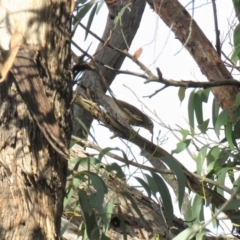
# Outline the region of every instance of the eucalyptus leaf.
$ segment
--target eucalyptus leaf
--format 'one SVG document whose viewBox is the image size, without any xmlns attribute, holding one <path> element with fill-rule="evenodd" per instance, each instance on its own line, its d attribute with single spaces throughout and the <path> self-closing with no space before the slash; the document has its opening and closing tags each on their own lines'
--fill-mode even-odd
<svg viewBox="0 0 240 240">
<path fill-rule="evenodd" d="M 181 211 L 181 208 L 185 192 L 185 187 L 186 183 L 185 176 L 183 170 L 182 165 L 172 157 L 161 157 L 161 161 L 162 161 L 173 171 L 177 178 L 178 186 L 178 196 L 179 208 Z"/>
<path fill-rule="evenodd" d="M 195 90 L 193 90 L 190 95 L 189 97 L 188 106 L 188 117 L 189 121 L 190 129 L 192 136 L 194 133 L 194 104 Z"/>
<path fill-rule="evenodd" d="M 172 227 L 173 215 L 173 208 L 171 196 L 168 188 L 166 184 L 162 178 L 157 174 L 153 172 L 151 172 L 152 175 L 158 187 L 158 192 L 160 193 L 162 200 L 164 208 L 166 212 L 166 214 L 165 216 L 167 221 L 170 227 L 171 225 Z"/>
<path fill-rule="evenodd" d="M 215 127 L 215 131 L 217 135 L 218 137 L 219 135 L 221 126 L 226 125 L 228 121 L 229 109 L 224 109 L 219 115 L 216 121 Z"/>
</svg>

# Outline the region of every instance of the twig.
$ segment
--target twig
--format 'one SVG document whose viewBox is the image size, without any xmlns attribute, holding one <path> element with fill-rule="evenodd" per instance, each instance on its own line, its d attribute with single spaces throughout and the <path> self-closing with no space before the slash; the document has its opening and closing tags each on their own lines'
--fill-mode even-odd
<svg viewBox="0 0 240 240">
<path fill-rule="evenodd" d="M 213 80 L 209 82 L 197 82 L 189 80 L 190 81 L 183 81 L 185 80 L 178 81 L 170 79 L 163 78 L 159 72 L 159 76 L 157 80 L 151 80 L 149 81 L 159 82 L 165 85 L 165 86 L 160 89 L 157 90 L 152 94 L 148 96 L 144 96 L 150 98 L 157 94 L 157 93 L 170 86 L 178 87 L 191 88 L 208 88 L 224 86 L 228 86 L 232 85 L 240 87 L 240 82 L 234 79 L 227 79 L 217 80 Z M 157 67 L 157 71 L 161 71 L 158 69 Z"/>
<path fill-rule="evenodd" d="M 216 38 L 216 46 L 217 52 L 219 56 L 220 58 L 221 56 L 221 46 L 220 39 L 219 35 L 220 37 L 220 32 L 218 26 L 217 11 L 216 4 L 215 0 L 212 0 L 213 11 L 214 21 L 215 28 Z"/>
<path fill-rule="evenodd" d="M 161 174 L 175 174 L 170 170 L 164 169 L 158 170 L 160 169 L 157 169 L 134 162 L 130 160 L 125 159 L 121 157 L 116 154 L 110 153 L 112 152 L 107 152 L 106 155 L 121 162 L 125 164 L 128 164 L 139 168 L 145 170 L 150 171 Z M 103 149 L 96 145 L 90 142 L 77 137 L 72 135 L 71 138 L 71 139 L 76 141 L 81 144 L 82 144 L 86 147 L 92 148 L 98 151 L 99 152 L 101 152 Z"/>
</svg>

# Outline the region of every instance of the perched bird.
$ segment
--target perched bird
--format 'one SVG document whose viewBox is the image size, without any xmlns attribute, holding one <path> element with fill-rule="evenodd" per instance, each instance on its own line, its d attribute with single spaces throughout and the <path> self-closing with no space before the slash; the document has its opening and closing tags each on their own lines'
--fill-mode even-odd
<svg viewBox="0 0 240 240">
<path fill-rule="evenodd" d="M 130 125 L 139 126 L 149 130 L 153 135 L 153 129 L 154 125 L 151 119 L 136 107 L 126 102 L 111 97 L 107 95 L 100 89 L 96 87 L 91 87 L 92 91 L 97 95 L 99 102 L 100 105 L 104 107 L 107 112 L 109 107 L 111 108 L 110 114 L 113 113 L 116 118 L 122 122 L 122 121 L 129 124 Z"/>
</svg>

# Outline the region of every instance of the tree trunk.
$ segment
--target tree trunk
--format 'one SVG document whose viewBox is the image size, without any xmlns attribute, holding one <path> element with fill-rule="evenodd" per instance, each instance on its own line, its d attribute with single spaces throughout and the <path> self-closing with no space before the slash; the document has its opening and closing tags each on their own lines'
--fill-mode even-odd
<svg viewBox="0 0 240 240">
<path fill-rule="evenodd" d="M 0 214 L 2 220 L 0 226 L 0 239 L 58 239 L 60 230 L 60 223 L 63 207 L 63 200 L 66 180 L 67 162 L 59 153 L 64 152 L 69 143 L 71 132 L 71 119 L 70 102 L 71 98 L 70 49 L 70 43 L 68 38 L 70 31 L 70 20 L 71 2 L 66 0 L 40 0 L 36 1 L 28 0 L 21 1 L 17 0 L 0 0 L 0 20 L 1 72 L 6 66 L 6 62 L 11 58 L 13 50 L 12 45 L 14 34 L 21 34 L 22 40 L 17 43 L 18 50 L 17 54 L 13 59 L 12 67 L 5 80 L 0 86 L 0 159 L 1 163 L 0 170 L 0 199 L 1 203 Z"/>
</svg>

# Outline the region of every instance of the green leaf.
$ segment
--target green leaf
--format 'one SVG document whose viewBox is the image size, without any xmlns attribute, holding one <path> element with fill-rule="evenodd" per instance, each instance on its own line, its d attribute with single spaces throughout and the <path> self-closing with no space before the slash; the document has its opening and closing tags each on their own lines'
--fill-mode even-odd
<svg viewBox="0 0 240 240">
<path fill-rule="evenodd" d="M 91 137 L 96 144 L 97 142 L 95 138 L 89 130 L 86 125 L 81 119 L 77 118 L 76 118 L 79 123 L 84 130 L 85 131 L 84 135 L 85 134 Z"/>
<path fill-rule="evenodd" d="M 102 150 L 99 154 L 98 160 L 99 158 L 100 162 L 104 156 L 109 152 L 116 150 L 117 151 L 122 151 L 118 148 L 112 148 L 108 147 L 103 149 Z"/>
<path fill-rule="evenodd" d="M 167 215 L 167 219 L 166 219 L 170 227 L 171 225 L 172 227 L 173 215 L 173 209 L 172 200 L 170 195 L 169 190 L 166 185 L 166 184 L 162 178 L 157 174 L 153 172 L 151 172 L 152 175 L 158 187 L 158 191 L 161 195 L 162 201 L 163 201 L 163 205 Z"/>
<path fill-rule="evenodd" d="M 85 33 L 85 37 L 84 41 L 86 40 L 91 26 L 93 21 L 94 16 L 96 13 L 97 8 L 98 6 L 98 2 L 96 2 L 89 16 L 87 24 Z"/>
<path fill-rule="evenodd" d="M 215 101 L 215 97 L 213 100 L 212 109 L 212 119 L 213 127 L 215 128 L 216 121 L 217 121 L 219 110 L 219 106 L 216 100 Z"/>
<path fill-rule="evenodd" d="M 233 38 L 234 45 L 236 48 L 239 44 L 240 46 L 240 24 L 238 24 L 235 29 L 234 31 Z"/>
<path fill-rule="evenodd" d="M 217 160 L 218 156 L 219 156 L 220 150 L 218 146 L 215 146 L 211 148 L 206 157 L 207 159 L 207 165 L 208 165 L 213 162 Z M 209 171 L 211 170 L 210 168 Z"/>
<path fill-rule="evenodd" d="M 232 123 L 228 122 L 226 125 L 225 131 L 225 135 L 229 145 L 230 149 L 232 150 L 234 149 L 233 134 L 232 127 Z"/>
<path fill-rule="evenodd" d="M 78 171 L 80 165 L 81 166 L 89 166 L 90 168 L 90 164 L 91 165 L 95 166 L 101 163 L 99 160 L 93 157 L 81 158 L 78 157 L 74 159 L 69 162 L 70 165 L 74 165 L 73 169 L 74 171 Z"/>
<path fill-rule="evenodd" d="M 177 142 L 177 146 L 176 149 L 172 150 L 171 154 L 178 153 L 179 153 L 186 149 L 189 145 L 191 141 L 190 139 L 187 139 L 185 140 L 178 143 Z"/>
<path fill-rule="evenodd" d="M 216 173 L 218 177 L 218 182 L 219 184 L 224 186 L 225 185 L 226 175 L 229 169 L 230 168 L 223 168 L 221 169 Z M 223 195 L 223 190 L 219 188 L 217 188 L 217 192 L 221 195 Z"/>
<path fill-rule="evenodd" d="M 203 121 L 201 125 L 198 125 L 198 127 L 202 134 L 203 132 L 205 134 L 208 128 L 209 120 L 208 118 L 207 120 Z"/>
<path fill-rule="evenodd" d="M 217 119 L 215 127 L 215 131 L 217 135 L 218 137 L 219 135 L 219 134 L 221 126 L 226 125 L 228 121 L 229 111 L 229 109 L 224 109 L 219 115 Z"/>
<path fill-rule="evenodd" d="M 179 208 L 181 211 L 181 208 L 185 192 L 185 184 L 186 186 L 185 176 L 183 170 L 182 165 L 172 157 L 167 157 L 167 156 L 165 157 L 161 157 L 161 161 L 163 161 L 175 174 L 177 178 L 178 186 L 178 196 Z"/>
<path fill-rule="evenodd" d="M 144 174 L 144 175 L 146 178 L 148 182 L 148 184 L 152 193 L 154 197 L 158 200 L 157 195 L 158 191 L 158 187 L 155 181 L 152 177 L 153 176 L 147 175 L 149 174 Z"/>
<path fill-rule="evenodd" d="M 88 12 L 92 7 L 94 3 L 94 1 L 91 1 L 87 3 L 82 7 L 81 8 L 81 9 L 76 15 L 73 22 L 74 26 L 77 22 L 79 22 L 85 17 Z"/>
<path fill-rule="evenodd" d="M 206 234 L 210 231 L 206 229 L 202 229 L 199 233 L 196 234 L 196 240 L 200 240 L 205 239 L 202 237 L 206 236 Z"/>
<path fill-rule="evenodd" d="M 104 214 L 102 216 L 104 221 L 102 222 L 104 222 L 103 227 L 103 232 L 106 236 L 109 228 L 110 223 L 113 210 L 114 200 L 112 199 L 110 199 L 105 208 Z"/>
<path fill-rule="evenodd" d="M 233 130 L 234 139 L 236 140 L 240 138 L 240 121 L 237 121 L 234 126 L 234 132 Z"/>
<path fill-rule="evenodd" d="M 213 219 L 212 220 L 212 224 L 214 229 L 217 229 L 219 226 L 219 220 L 215 218 Z M 213 216 L 216 216 L 218 212 L 218 209 L 216 208 L 212 205 L 212 212 Z"/>
<path fill-rule="evenodd" d="M 151 197 L 151 191 L 149 185 L 142 179 L 138 177 L 134 177 L 142 186 L 145 190 L 146 191 L 149 198 Z"/>
<path fill-rule="evenodd" d="M 202 91 L 201 96 L 202 102 L 207 103 L 209 98 L 210 88 L 208 88 L 203 90 Z"/>
<path fill-rule="evenodd" d="M 184 220 L 185 220 L 187 225 L 189 226 L 192 225 L 194 219 L 193 214 L 193 210 L 191 205 L 191 201 L 188 201 L 187 208 L 184 214 Z"/>
<path fill-rule="evenodd" d="M 223 209 L 226 210 L 231 210 L 238 209 L 240 206 L 240 200 L 231 200 L 229 204 Z"/>
<path fill-rule="evenodd" d="M 219 171 L 219 169 L 221 169 L 223 165 L 227 161 L 230 156 L 230 154 L 231 150 L 225 149 L 221 149 L 221 151 L 218 158 L 215 162 L 214 164 L 214 168 L 215 172 Z"/>
<path fill-rule="evenodd" d="M 101 238 L 100 240 L 112 240 L 110 238 L 105 235 L 105 233 L 102 233 Z"/>
<path fill-rule="evenodd" d="M 194 102 L 195 90 L 193 90 L 190 95 L 189 97 L 188 108 L 188 114 L 190 129 L 192 136 L 194 133 Z"/>
<path fill-rule="evenodd" d="M 75 4 L 75 6 L 78 6 L 79 4 L 83 4 L 87 2 L 87 0 L 77 0 Z"/>
<path fill-rule="evenodd" d="M 86 228 L 89 239 L 100 239 L 100 233 L 99 228 L 96 221 L 96 217 L 94 211 L 93 211 L 91 215 L 90 215 L 85 212 L 84 213 L 83 211 L 86 225 Z"/>
<path fill-rule="evenodd" d="M 236 106 L 239 106 L 240 104 L 240 92 L 238 92 L 238 93 L 235 100 Z"/>
<path fill-rule="evenodd" d="M 117 173 L 115 174 L 117 178 L 122 179 L 126 177 L 126 176 L 122 170 L 122 169 L 117 163 L 113 163 L 109 165 L 105 165 L 107 166 L 105 167 L 108 172 L 116 171 L 115 172 Z"/>
<path fill-rule="evenodd" d="M 106 2 L 103 1 L 102 0 L 98 6 L 97 11 L 96 9 L 96 13 L 97 15 L 100 11 L 100 10 L 104 4 Z"/>
<path fill-rule="evenodd" d="M 79 190 L 78 194 L 79 196 L 79 200 L 83 214 L 85 219 L 86 227 L 87 234 L 90 239 L 99 239 L 100 235 L 98 226 L 96 220 L 95 213 L 94 213 L 92 204 L 90 204 L 94 202 L 94 196 L 91 194 L 87 194 L 84 190 L 80 189 Z"/>
<path fill-rule="evenodd" d="M 239 121 L 240 113 L 240 106 L 237 106 L 234 110 L 230 117 L 229 121 L 233 123 L 235 123 L 238 119 Z"/>
<path fill-rule="evenodd" d="M 123 194 L 129 201 L 130 199 L 131 204 L 133 208 L 139 216 L 142 221 L 144 224 L 146 228 L 149 228 L 150 227 L 148 222 L 145 220 L 143 215 L 141 211 L 139 210 L 138 206 L 133 198 L 129 192 L 124 191 Z"/>
<path fill-rule="evenodd" d="M 238 63 L 237 62 L 240 58 L 240 45 L 236 46 L 233 53 L 231 57 L 231 59 L 234 63 Z"/>
<path fill-rule="evenodd" d="M 234 174 L 233 169 L 229 169 L 228 172 L 228 176 L 231 182 L 234 183 L 235 179 L 235 178 Z"/>
<path fill-rule="evenodd" d="M 118 14 L 115 18 L 114 21 L 114 25 L 118 25 L 117 24 L 120 20 L 127 9 L 128 9 L 130 13 L 131 9 L 127 7 L 129 6 L 127 5 L 121 9 Z"/>
<path fill-rule="evenodd" d="M 204 161 L 206 157 L 208 146 L 208 144 L 206 145 L 200 149 L 200 150 L 198 154 L 196 159 L 197 167 L 197 174 L 201 175 L 202 171 L 202 167 L 204 163 Z"/>
<path fill-rule="evenodd" d="M 93 206 L 91 204 L 91 195 L 87 195 L 87 194 L 84 190 L 80 189 L 79 188 L 78 194 L 79 200 L 80 206 L 81 204 L 82 211 L 88 213 L 90 215 L 91 215 L 93 210 Z"/>
<path fill-rule="evenodd" d="M 196 117 L 198 124 L 199 125 L 201 125 L 203 122 L 203 116 L 202 101 L 201 96 L 202 90 L 200 90 L 196 92 L 194 99 L 194 106 Z"/>
<path fill-rule="evenodd" d="M 183 141 L 186 140 L 187 135 L 188 137 L 189 131 L 190 130 L 182 129 L 179 131 L 182 135 L 182 139 Z"/>
<path fill-rule="evenodd" d="M 233 190 L 235 193 L 238 189 L 238 194 L 239 192 L 238 186 L 240 185 L 240 177 L 236 178 L 238 179 L 233 183 Z"/>
<path fill-rule="evenodd" d="M 194 238 L 193 233 L 198 231 L 198 230 L 202 227 L 198 225 L 200 224 L 194 223 L 194 224 L 183 231 L 171 240 L 188 240 L 192 239 L 193 236 Z"/>
<path fill-rule="evenodd" d="M 178 94 L 178 96 L 181 103 L 183 101 L 185 97 L 185 93 L 186 89 L 185 87 L 179 87 Z"/>
<path fill-rule="evenodd" d="M 127 228 L 125 222 L 125 218 L 124 218 L 120 207 L 118 204 L 118 216 L 120 220 L 120 225 L 123 235 L 124 240 L 127 240 L 127 230 L 126 232 Z"/>
<path fill-rule="evenodd" d="M 81 174 L 85 174 L 89 176 L 91 180 L 93 187 L 97 190 L 96 193 L 96 206 L 98 206 L 102 205 L 104 198 L 104 193 L 105 195 L 108 191 L 108 189 L 105 183 L 101 177 L 100 177 L 96 174 L 92 172 L 82 171 Z"/>
<path fill-rule="evenodd" d="M 65 208 L 72 196 L 76 190 L 75 189 L 76 186 L 78 186 L 81 180 L 77 178 L 73 178 L 71 186 L 66 192 L 66 194 L 64 198 L 63 208 Z"/>
<path fill-rule="evenodd" d="M 193 204 L 192 209 L 193 207 L 193 214 L 194 218 L 195 218 L 199 221 L 197 222 L 202 222 L 204 220 L 203 211 L 203 198 L 201 196 L 197 195 L 194 198 Z"/>
</svg>

